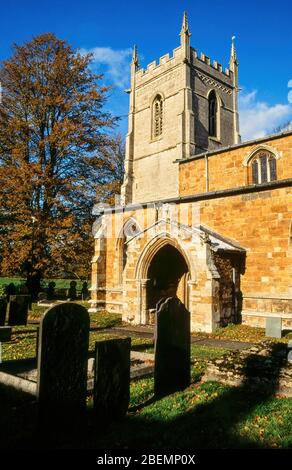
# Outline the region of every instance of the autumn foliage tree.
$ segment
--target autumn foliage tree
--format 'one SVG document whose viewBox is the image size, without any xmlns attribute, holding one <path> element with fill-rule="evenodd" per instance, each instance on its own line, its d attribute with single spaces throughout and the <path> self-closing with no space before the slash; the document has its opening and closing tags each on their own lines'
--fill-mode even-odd
<svg viewBox="0 0 292 470">
<path fill-rule="evenodd" d="M 87 275 L 92 251 L 91 224 L 92 220 L 92 207 L 96 199 L 96 193 L 100 199 L 112 198 L 112 192 L 119 188 L 122 170 L 122 156 L 114 152 L 120 146 L 120 139 L 113 138 L 109 132 L 116 120 L 102 109 L 109 89 L 101 85 L 102 76 L 94 74 L 90 67 L 91 57 L 74 51 L 69 44 L 49 33 L 44 34 L 21 46 L 15 44 L 12 57 L 1 64 L 0 79 L 2 87 L 2 99 L 0 105 L 0 237 L 1 273 L 7 275 L 25 271 L 29 277 L 55 275 L 70 270 L 82 275 Z"/>
</svg>

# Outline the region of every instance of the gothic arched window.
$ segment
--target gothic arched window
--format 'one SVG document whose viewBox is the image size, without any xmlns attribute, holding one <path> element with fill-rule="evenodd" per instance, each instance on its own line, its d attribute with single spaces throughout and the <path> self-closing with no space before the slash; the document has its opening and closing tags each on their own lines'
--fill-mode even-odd
<svg viewBox="0 0 292 470">
<path fill-rule="evenodd" d="M 216 94 L 214 90 L 212 90 L 209 95 L 208 101 L 209 111 L 209 136 L 212 137 L 218 137 L 218 129 L 217 116 L 218 106 Z"/>
<path fill-rule="evenodd" d="M 163 129 L 163 100 L 161 95 L 157 95 L 153 102 L 152 117 L 152 137 L 155 138 L 159 137 L 162 133 Z"/>
<path fill-rule="evenodd" d="M 259 184 L 268 182 L 273 181 L 277 179 L 276 163 L 276 159 L 274 155 L 267 151 L 259 151 L 252 159 L 250 163 L 251 169 L 251 174 L 252 184 Z"/>
</svg>

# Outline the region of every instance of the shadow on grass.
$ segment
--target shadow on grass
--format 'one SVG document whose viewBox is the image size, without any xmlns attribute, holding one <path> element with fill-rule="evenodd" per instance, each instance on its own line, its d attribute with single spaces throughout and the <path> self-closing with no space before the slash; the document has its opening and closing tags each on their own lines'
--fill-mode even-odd
<svg viewBox="0 0 292 470">
<path fill-rule="evenodd" d="M 107 429 L 105 433 L 90 437 L 82 444 L 87 448 L 99 447 L 104 448 L 202 448 L 263 448 L 270 447 L 273 440 L 273 433 L 278 434 L 278 429 L 272 429 L 268 431 L 271 435 L 261 436 L 257 427 L 250 429 L 244 425 L 245 420 L 250 419 L 253 413 L 269 413 L 269 410 L 279 412 L 280 399 L 276 404 L 272 399 L 278 390 L 280 370 L 287 360 L 281 355 L 281 346 L 276 344 L 272 346 L 272 356 L 275 360 L 273 366 L 270 365 L 270 357 L 251 354 L 244 359 L 244 380 L 240 387 L 226 387 L 211 382 L 191 387 L 182 393 L 169 396 L 157 401 L 152 398 L 134 408 L 136 415 L 129 416 L 121 422 L 115 423 Z M 292 431 L 290 422 L 290 438 L 289 431 L 281 445 L 285 447 L 292 447 Z M 271 373 L 267 380 L 266 373 L 268 367 Z"/>
<path fill-rule="evenodd" d="M 157 401 L 157 400 L 154 395 L 152 396 L 143 402 L 138 405 L 137 405 L 130 407 L 129 408 L 129 413 L 133 413 L 138 412 L 144 408 L 150 405 L 151 405 Z"/>
<path fill-rule="evenodd" d="M 176 449 L 185 448 L 199 449 L 234 448 L 258 448 L 269 447 L 273 436 L 263 436 L 262 440 L 257 431 L 250 429 L 245 430 L 244 422 L 250 419 L 253 413 L 265 415 L 274 412 L 281 413 L 281 401 L 284 405 L 286 400 L 280 400 L 276 403 L 272 399 L 278 390 L 280 371 L 286 361 L 285 357 L 281 356 L 281 345 L 275 343 L 272 347 L 271 357 L 251 354 L 244 359 L 244 379 L 240 387 L 227 387 L 214 382 L 194 385 L 183 391 L 166 397 L 160 400 L 156 400 L 151 396 L 145 400 L 147 395 L 141 395 L 142 402 L 130 408 L 127 416 L 119 421 L 100 426 L 92 421 L 93 417 L 89 410 L 87 427 L 83 424 L 75 434 L 69 432 L 56 442 L 53 438 L 46 440 L 46 446 L 37 434 L 24 436 L 19 434 L 19 426 L 27 424 L 23 418 L 19 416 L 18 433 L 10 447 L 21 448 L 50 448 L 54 447 L 91 449 L 96 448 L 118 449 L 139 448 L 172 448 Z M 291 423 L 290 430 L 280 444 L 284 447 L 292 447 Z M 279 430 L 275 429 L 269 432 L 277 434 Z M 267 369 L 270 373 L 267 380 Z M 270 362 L 273 357 L 273 366 Z"/>
<path fill-rule="evenodd" d="M 0 384 L 0 448 L 13 448 L 15 442 L 19 442 L 20 448 L 23 442 L 26 442 L 27 436 L 32 435 L 34 432 L 36 421 L 37 405 L 35 400 L 29 395 L 21 391 L 18 391 L 13 388 Z"/>
</svg>

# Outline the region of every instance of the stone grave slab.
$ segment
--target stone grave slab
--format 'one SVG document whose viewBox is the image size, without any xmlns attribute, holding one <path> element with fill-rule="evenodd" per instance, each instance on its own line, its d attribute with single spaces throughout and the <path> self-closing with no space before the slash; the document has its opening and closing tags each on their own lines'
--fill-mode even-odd
<svg viewBox="0 0 292 470">
<path fill-rule="evenodd" d="M 27 321 L 29 305 L 31 300 L 29 295 L 10 295 L 8 309 L 8 325 L 11 326 L 22 325 L 26 325 Z"/>
<path fill-rule="evenodd" d="M 7 306 L 7 302 L 5 298 L 0 298 L 0 326 L 4 326 L 5 324 L 6 316 Z"/>
<path fill-rule="evenodd" d="M 11 336 L 12 328 L 7 326 L 1 326 L 0 329 L 0 342 L 6 342 L 11 340 Z"/>
<path fill-rule="evenodd" d="M 190 314 L 181 301 L 176 297 L 169 297 L 158 302 L 156 310 L 155 329 L 155 355 L 154 378 L 154 392 L 156 397 L 161 397 L 186 388 L 190 383 Z"/>
<path fill-rule="evenodd" d="M 94 411 L 98 420 L 105 421 L 118 419 L 125 415 L 128 408 L 130 396 L 130 358 L 131 338 L 125 338 L 121 339 L 114 339 L 96 342 L 95 355 L 94 399 Z"/>
<path fill-rule="evenodd" d="M 279 317 L 267 317 L 266 320 L 266 326 L 265 335 L 268 337 L 281 338 L 282 336 L 282 319 Z"/>
<path fill-rule="evenodd" d="M 39 334 L 37 398 L 39 402 L 40 418 L 41 424 L 56 426 L 77 422 L 80 415 L 85 410 L 87 389 L 87 371 L 89 336 L 89 315 L 86 308 L 80 305 L 72 303 L 62 303 L 51 308 L 47 311 L 41 321 Z"/>
</svg>

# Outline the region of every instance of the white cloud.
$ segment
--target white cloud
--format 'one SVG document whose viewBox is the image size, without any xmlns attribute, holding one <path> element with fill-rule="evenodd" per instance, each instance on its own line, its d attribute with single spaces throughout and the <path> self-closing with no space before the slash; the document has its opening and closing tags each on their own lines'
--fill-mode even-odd
<svg viewBox="0 0 292 470">
<path fill-rule="evenodd" d="M 93 53 L 93 65 L 102 65 L 106 67 L 106 77 L 110 78 L 112 84 L 120 88 L 123 88 L 129 86 L 130 68 L 130 64 L 132 52 L 131 48 L 116 50 L 109 47 L 97 47 L 89 49 L 83 49 L 79 52 L 84 53 Z"/>
<path fill-rule="evenodd" d="M 243 140 L 246 140 L 259 138 L 273 132 L 277 127 L 287 123 L 287 121 L 292 120 L 292 107 L 288 104 L 280 104 L 270 105 L 267 103 L 257 99 L 257 91 L 256 90 L 246 93 L 243 92 L 239 94 L 239 104 L 240 126 L 240 130 Z"/>
</svg>

